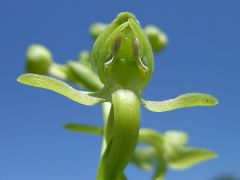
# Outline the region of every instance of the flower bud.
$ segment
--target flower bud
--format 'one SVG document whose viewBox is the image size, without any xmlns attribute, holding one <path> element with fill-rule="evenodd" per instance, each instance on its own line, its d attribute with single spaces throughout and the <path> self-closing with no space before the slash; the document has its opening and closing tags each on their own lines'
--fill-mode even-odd
<svg viewBox="0 0 240 180">
<path fill-rule="evenodd" d="M 147 36 L 149 40 L 153 51 L 156 52 L 162 51 L 167 45 L 168 40 L 166 34 L 161 31 L 156 27 L 151 25 L 144 27 L 144 31 Z"/>
<path fill-rule="evenodd" d="M 107 26 L 107 24 L 101 23 L 95 23 L 90 26 L 90 30 L 89 30 L 92 37 L 95 39 L 104 31 Z"/>
<path fill-rule="evenodd" d="M 34 44 L 29 47 L 27 51 L 26 64 L 26 71 L 30 73 L 40 74 L 44 75 L 48 73 L 49 68 L 52 62 L 52 56 L 48 49 L 41 45 Z"/>
<path fill-rule="evenodd" d="M 151 47 L 148 39 L 141 28 L 139 23 L 135 17 L 135 16 L 128 12 L 126 13 L 120 13 L 117 17 L 100 35 L 97 39 L 95 43 L 92 51 L 91 60 L 92 65 L 97 72 L 101 80 L 105 85 L 110 86 L 119 86 L 132 89 L 141 90 L 145 87 L 151 78 L 153 71 L 154 65 L 154 61 Z"/>
<path fill-rule="evenodd" d="M 82 64 L 87 67 L 91 68 L 90 57 L 90 53 L 89 52 L 84 50 L 85 51 L 80 52 L 79 56 L 79 60 L 78 60 L 80 64 Z"/>
</svg>

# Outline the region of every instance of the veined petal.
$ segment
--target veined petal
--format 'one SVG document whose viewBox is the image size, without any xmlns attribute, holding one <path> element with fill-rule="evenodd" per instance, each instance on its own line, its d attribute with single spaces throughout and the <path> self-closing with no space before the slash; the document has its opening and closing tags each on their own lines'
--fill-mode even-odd
<svg viewBox="0 0 240 180">
<path fill-rule="evenodd" d="M 218 104 L 218 100 L 214 97 L 210 95 L 201 93 L 186 93 L 188 94 L 184 94 L 177 97 L 176 98 L 163 101 L 147 101 L 143 100 L 142 102 L 144 107 L 149 110 L 151 111 L 158 112 L 162 112 L 169 111 L 181 108 L 185 108 L 199 106 L 213 106 Z"/>
<path fill-rule="evenodd" d="M 78 103 L 89 106 L 104 102 L 105 100 L 101 98 L 95 97 L 92 96 L 87 93 L 89 92 L 79 91 L 73 88 L 67 84 L 57 79 L 51 77 L 40 75 L 28 73 L 20 76 L 17 79 L 20 83 L 36 87 L 50 90 L 62 95 Z"/>
</svg>

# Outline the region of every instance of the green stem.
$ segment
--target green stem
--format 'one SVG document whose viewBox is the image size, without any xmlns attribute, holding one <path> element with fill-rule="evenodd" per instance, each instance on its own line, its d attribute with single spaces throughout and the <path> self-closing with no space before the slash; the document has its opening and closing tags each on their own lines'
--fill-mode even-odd
<svg viewBox="0 0 240 180">
<path fill-rule="evenodd" d="M 106 102 L 102 104 L 103 118 L 104 129 L 103 127 L 104 131 L 106 128 L 106 127 L 109 117 L 112 107 L 112 104 L 108 102 Z M 102 144 L 101 157 L 105 151 L 107 144 L 106 138 L 106 134 L 103 130 L 103 137 Z"/>
<path fill-rule="evenodd" d="M 140 125 L 140 103 L 138 97 L 132 91 L 120 89 L 113 92 L 112 97 L 112 106 L 105 130 L 104 135 L 106 139 L 107 147 L 105 150 L 100 163 L 97 179 L 100 180 L 105 180 L 122 179 L 119 177 L 124 175 L 122 173 L 127 165 L 131 158 L 135 148 L 138 140 L 138 136 Z"/>
<path fill-rule="evenodd" d="M 102 157 L 104 153 L 112 138 L 114 126 L 114 113 L 113 106 L 111 103 L 110 108 L 108 113 L 108 117 L 107 115 L 105 120 L 104 118 L 104 123 L 103 138 L 102 155 Z"/>
<path fill-rule="evenodd" d="M 107 122 L 107 120 L 112 106 L 111 103 L 107 102 L 103 103 L 102 106 L 103 116 L 104 124 L 108 123 Z"/>
</svg>

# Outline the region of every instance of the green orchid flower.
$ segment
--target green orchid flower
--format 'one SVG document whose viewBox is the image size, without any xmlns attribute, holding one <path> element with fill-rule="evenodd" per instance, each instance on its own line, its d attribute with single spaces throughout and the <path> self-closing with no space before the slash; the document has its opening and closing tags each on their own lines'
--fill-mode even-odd
<svg viewBox="0 0 240 180">
<path fill-rule="evenodd" d="M 206 149 L 198 148 L 187 147 L 188 137 L 186 133 L 179 131 L 168 131 L 163 134 L 157 132 L 149 129 L 142 129 L 140 132 L 141 135 L 138 142 L 142 142 L 148 145 L 147 147 L 138 147 L 135 151 L 131 162 L 138 167 L 143 170 L 153 170 L 154 174 L 152 179 L 157 180 L 164 180 L 168 170 L 170 169 L 179 170 L 184 170 L 201 163 L 207 160 L 212 159 L 217 157 L 217 154 L 213 152 Z"/>
<path fill-rule="evenodd" d="M 149 82 L 152 76 L 154 68 L 154 63 L 153 52 L 149 41 L 136 18 L 133 14 L 127 12 L 119 14 L 113 22 L 105 28 L 103 32 L 99 35 L 93 47 L 90 59 L 92 67 L 96 74 L 91 70 L 82 64 L 70 60 L 66 68 L 72 72 L 77 80 L 93 91 L 92 92 L 76 90 L 67 84 L 61 81 L 51 77 L 29 73 L 19 76 L 18 81 L 24 84 L 50 90 L 60 94 L 78 103 L 89 106 L 95 105 L 101 103 L 110 103 L 109 112 L 106 116 L 106 123 L 103 130 L 99 130 L 103 135 L 103 147 L 97 177 L 98 180 L 126 179 L 124 174 L 124 170 L 132 158 L 134 151 L 139 140 L 143 141 L 139 135 L 140 127 L 140 109 L 141 105 L 150 111 L 161 112 L 182 108 L 197 106 L 212 106 L 218 103 L 217 99 L 210 95 L 198 93 L 190 93 L 176 97 L 178 98 L 162 101 L 148 101 L 141 98 L 141 94 L 146 86 Z M 90 127 L 85 127 L 87 131 Z M 91 130 L 95 133 L 95 128 Z M 50 72 L 56 72 L 50 69 Z"/>
</svg>

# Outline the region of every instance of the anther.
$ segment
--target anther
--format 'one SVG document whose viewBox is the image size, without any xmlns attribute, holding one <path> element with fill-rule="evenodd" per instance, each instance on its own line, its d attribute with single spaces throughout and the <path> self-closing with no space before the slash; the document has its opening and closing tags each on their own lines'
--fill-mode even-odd
<svg viewBox="0 0 240 180">
<path fill-rule="evenodd" d="M 113 52 L 116 53 L 119 51 L 121 45 L 122 39 L 120 36 L 118 36 L 115 41 L 114 45 L 113 46 Z"/>
<path fill-rule="evenodd" d="M 138 57 L 139 57 L 141 52 L 140 45 L 138 38 L 135 38 L 134 41 L 134 51 L 137 56 Z"/>
</svg>

